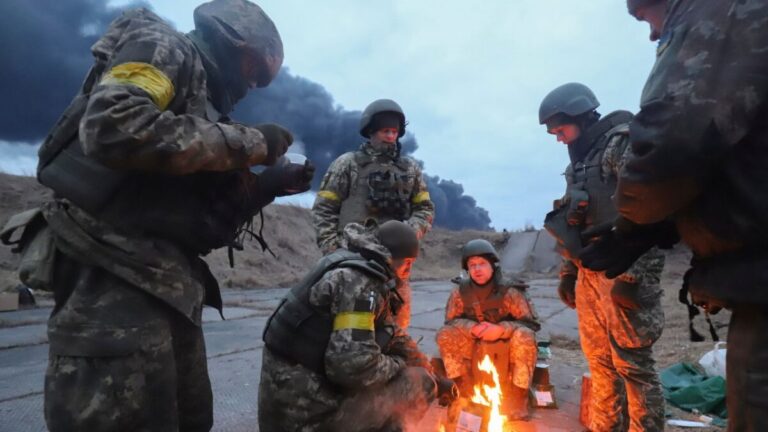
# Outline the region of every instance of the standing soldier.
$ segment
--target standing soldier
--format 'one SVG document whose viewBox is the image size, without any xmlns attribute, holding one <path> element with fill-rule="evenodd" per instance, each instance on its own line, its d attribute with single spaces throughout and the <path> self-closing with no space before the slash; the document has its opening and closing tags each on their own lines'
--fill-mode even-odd
<svg viewBox="0 0 768 432">
<path fill-rule="evenodd" d="M 693 251 L 692 265 L 686 277 L 692 301 L 713 314 L 724 306 L 732 311 L 728 334 L 727 369 L 728 431 L 768 431 L 768 289 L 768 174 L 768 1 L 628 0 L 629 14 L 650 24 L 652 41 L 658 40 L 657 59 L 643 91 L 640 111 L 631 124 L 629 133 L 631 148 L 619 180 L 615 200 L 621 216 L 614 230 L 606 234 L 585 253 L 585 264 L 597 268 L 621 271 L 622 252 L 613 246 L 618 243 L 633 242 L 639 246 L 647 239 L 653 239 L 665 220 L 673 221 L 681 238 Z"/>
<path fill-rule="evenodd" d="M 403 221 L 415 229 L 420 240 L 431 227 L 434 215 L 434 205 L 431 200 L 418 163 L 410 157 L 402 156 L 399 138 L 405 134 L 406 119 L 402 109 L 395 101 L 382 99 L 370 103 L 362 113 L 360 124 L 360 134 L 367 139 L 358 150 L 341 155 L 332 163 L 323 179 L 312 211 L 317 235 L 317 243 L 325 255 L 342 246 L 342 229 L 350 222 L 362 223 L 369 217 L 380 223 L 390 220 Z M 398 292 L 404 303 L 397 313 L 397 322 L 404 330 L 409 326 L 411 306 L 411 288 L 408 279 L 399 282 Z"/>
<path fill-rule="evenodd" d="M 462 249 L 462 267 L 470 277 L 461 280 L 458 287 L 451 292 L 446 306 L 445 325 L 437 332 L 436 339 L 445 367 L 448 378 L 454 380 L 464 395 L 471 395 L 471 364 L 478 341 L 494 342 L 500 340 L 506 341 L 509 351 L 509 368 L 511 372 L 511 394 L 503 396 L 511 402 L 511 411 L 507 413 L 512 419 L 528 419 L 528 395 L 537 357 L 537 345 L 534 332 L 540 329 L 536 314 L 524 291 L 525 285 L 504 281 L 499 263 L 499 257 L 494 247 L 486 240 L 476 239 L 468 242 Z"/>
<path fill-rule="evenodd" d="M 545 124 L 548 132 L 567 145 L 571 162 L 565 172 L 567 186 L 564 198 L 556 202 L 556 209 L 546 216 L 545 226 L 559 241 L 565 260 L 561 268 L 558 292 L 564 303 L 577 311 L 581 345 L 592 375 L 591 419 L 590 430 L 600 432 L 623 430 L 628 413 L 630 431 L 662 431 L 664 426 L 664 400 L 652 353 L 652 345 L 660 337 L 664 323 L 661 299 L 660 277 L 665 258 L 657 248 L 651 249 L 615 280 L 607 278 L 605 274 L 584 268 L 577 257 L 581 247 L 581 236 L 587 230 L 613 221 L 618 214 L 611 200 L 628 143 L 628 124 L 633 115 L 626 111 L 617 111 L 602 117 L 595 110 L 600 105 L 592 91 L 581 83 L 568 83 L 553 90 L 542 101 L 539 111 L 539 124 Z M 626 393 L 627 413 L 621 408 Z"/>
<path fill-rule="evenodd" d="M 420 246 L 414 229 L 399 221 L 387 221 L 378 230 L 350 222 L 343 231 L 346 248 L 341 248 L 323 257 L 298 286 L 291 290 L 267 323 L 259 392 L 259 430 L 274 432 L 323 431 L 403 431 L 406 424 L 416 424 L 440 389 L 453 390 L 453 382 L 435 378 L 427 360 L 407 333 L 394 324 L 391 308 L 395 296 L 393 279 L 406 279 Z"/>
<path fill-rule="evenodd" d="M 222 308 L 218 284 L 200 256 L 223 246 L 237 247 L 238 230 L 264 205 L 285 191 L 308 187 L 312 168 L 269 167 L 259 178 L 249 172 L 250 165 L 271 164 L 283 154 L 292 140 L 290 132 L 275 124 L 250 127 L 230 122 L 225 116 L 250 88 L 268 86 L 283 63 L 282 42 L 274 24 L 258 5 L 242 0 L 215 0 L 200 6 L 194 11 L 195 30 L 186 36 L 146 9 L 128 11 L 114 21 L 92 48 L 95 62 L 79 92 L 41 147 L 38 180 L 55 191 L 55 199 L 42 207 L 26 228 L 39 227 L 41 218 L 49 225 L 25 246 L 54 251 L 27 276 L 53 290 L 56 304 L 48 323 L 49 361 L 45 379 L 45 419 L 50 431 L 111 431 L 116 430 L 209 431 L 213 424 L 212 399 L 201 321 L 203 303 Z"/>
</svg>

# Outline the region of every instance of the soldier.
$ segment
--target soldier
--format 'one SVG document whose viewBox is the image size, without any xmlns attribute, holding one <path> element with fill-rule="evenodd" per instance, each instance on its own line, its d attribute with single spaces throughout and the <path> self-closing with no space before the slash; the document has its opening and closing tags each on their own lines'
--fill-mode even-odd
<svg viewBox="0 0 768 432">
<path fill-rule="evenodd" d="M 273 164 L 293 141 L 290 132 L 275 124 L 250 127 L 230 122 L 225 116 L 250 88 L 267 86 L 281 67 L 283 56 L 282 41 L 271 19 L 256 5 L 243 0 L 213 0 L 194 9 L 195 30 L 185 36 L 146 9 L 128 11 L 114 21 L 92 48 L 95 62 L 79 92 L 41 147 L 38 180 L 55 191 L 55 199 L 41 208 L 50 237 L 40 235 L 34 238 L 55 241 L 54 258 L 39 265 L 35 281 L 47 281 L 54 290 L 56 305 L 48 323 L 49 361 L 45 381 L 45 419 L 50 431 L 162 430 L 207 431 L 213 426 L 212 399 L 201 324 L 202 303 L 222 309 L 218 284 L 200 256 L 222 246 L 237 247 L 239 229 L 278 194 L 309 187 L 311 167 L 271 166 L 259 178 L 249 172 L 250 165 Z"/>
<path fill-rule="evenodd" d="M 512 401 L 509 416 L 514 419 L 528 419 L 528 394 L 537 356 L 535 334 L 540 328 L 535 310 L 525 294 L 526 284 L 504 282 L 496 250 L 487 240 L 476 239 L 468 242 L 462 249 L 462 267 L 468 274 L 470 278 L 461 280 L 458 287 L 451 292 L 446 306 L 445 325 L 437 332 L 436 339 L 445 366 L 447 377 L 454 380 L 464 395 L 471 394 L 471 363 L 478 340 L 490 342 L 505 340 L 509 346 L 509 356 L 511 376 L 511 395 L 504 394 Z"/>
<path fill-rule="evenodd" d="M 565 172 L 567 186 L 564 198 L 556 202 L 555 210 L 546 216 L 545 226 L 558 240 L 565 259 L 561 268 L 558 292 L 564 303 L 577 311 L 581 346 L 590 368 L 592 381 L 589 430 L 597 432 L 626 430 L 627 414 L 630 431 L 662 431 L 664 426 L 664 401 L 651 349 L 663 330 L 664 318 L 661 302 L 660 277 L 664 262 L 664 255 L 656 248 L 648 251 L 615 280 L 608 279 L 605 274 L 584 268 L 580 263 L 581 237 L 587 230 L 613 221 L 618 214 L 611 200 L 628 143 L 628 124 L 633 115 L 626 111 L 617 111 L 602 117 L 595 109 L 600 105 L 592 91 L 581 83 L 568 83 L 553 90 L 541 102 L 538 119 L 557 140 L 567 145 L 571 162 Z M 621 407 L 626 393 L 626 411 Z"/>
<path fill-rule="evenodd" d="M 685 277 L 693 301 L 712 314 L 724 306 L 732 311 L 728 332 L 727 385 L 728 431 L 768 430 L 768 379 L 768 292 L 765 288 L 768 274 L 768 253 L 765 248 L 768 238 L 768 155 L 767 150 L 768 48 L 768 1 L 629 0 L 627 4 L 631 15 L 650 24 L 652 41 L 658 40 L 657 60 L 643 91 L 640 111 L 630 125 L 629 136 L 632 147 L 619 179 L 615 199 L 620 214 L 615 229 L 607 233 L 585 253 L 585 265 L 620 273 L 628 252 L 615 249 L 614 244 L 632 242 L 636 253 L 652 245 L 665 221 L 673 221 L 681 238 L 693 251 L 692 266 Z"/>
<path fill-rule="evenodd" d="M 418 252 L 418 239 L 413 229 L 400 221 L 388 221 L 378 229 L 351 223 L 344 228 L 343 235 L 347 249 L 341 248 L 322 258 L 315 267 L 283 300 L 267 323 L 259 392 L 259 430 L 274 432 L 293 431 L 402 431 L 406 424 L 415 424 L 425 412 L 439 389 L 452 389 L 453 382 L 434 377 L 427 360 L 410 337 L 394 323 L 391 309 L 397 302 L 392 278 L 407 279 L 411 264 Z"/>
<path fill-rule="evenodd" d="M 318 244 L 325 255 L 342 246 L 342 228 L 350 222 L 362 223 L 370 217 L 380 222 L 390 220 L 403 221 L 415 229 L 420 240 L 431 227 L 434 215 L 434 205 L 431 200 L 418 163 L 411 158 L 400 154 L 401 148 L 399 140 L 405 133 L 406 120 L 402 109 L 395 101 L 382 99 L 370 103 L 361 114 L 360 133 L 366 140 L 357 151 L 345 153 L 332 163 L 322 181 L 312 210 Z M 404 303 L 397 316 L 397 324 L 406 330 L 410 322 L 411 300 L 411 289 L 408 279 L 399 282 L 398 291 Z"/>
</svg>

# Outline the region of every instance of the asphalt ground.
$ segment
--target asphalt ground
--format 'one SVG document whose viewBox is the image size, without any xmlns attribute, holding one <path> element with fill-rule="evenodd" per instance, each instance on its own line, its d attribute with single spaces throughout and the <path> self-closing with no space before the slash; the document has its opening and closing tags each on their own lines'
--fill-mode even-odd
<svg viewBox="0 0 768 432">
<path fill-rule="evenodd" d="M 257 399 L 262 346 L 261 335 L 266 320 L 287 289 L 227 290 L 223 292 L 226 320 L 222 321 L 215 310 L 205 309 L 203 326 L 206 340 L 209 369 L 214 395 L 215 431 L 239 432 L 257 431 Z M 47 361 L 46 321 L 51 309 L 50 302 L 43 302 L 39 307 L 11 312 L 0 312 L 0 432 L 34 432 L 46 430 L 43 415 L 43 379 Z M 536 409 L 530 422 L 514 422 L 514 431 L 578 431 L 583 429 L 578 422 L 579 403 L 582 366 L 555 355 L 550 361 L 550 379 L 556 390 L 558 409 Z M 442 325 L 445 304 L 452 285 L 447 282 L 413 282 L 413 297 L 411 333 L 428 356 L 439 354 L 434 339 L 435 331 Z M 530 280 L 530 295 L 543 323 L 538 339 L 562 338 L 578 341 L 576 313 L 564 306 L 556 296 L 556 279 Z M 434 406 L 419 426 L 419 431 L 436 431 L 435 424 L 445 415 L 445 411 Z"/>
</svg>

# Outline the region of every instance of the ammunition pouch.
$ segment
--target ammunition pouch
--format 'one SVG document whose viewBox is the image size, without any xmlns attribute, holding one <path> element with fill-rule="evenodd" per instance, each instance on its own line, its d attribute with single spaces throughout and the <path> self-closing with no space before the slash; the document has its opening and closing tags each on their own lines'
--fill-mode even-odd
<svg viewBox="0 0 768 432">
<path fill-rule="evenodd" d="M 33 289 L 53 291 L 53 286 L 52 282 L 56 255 L 56 248 L 53 235 L 39 208 L 13 215 L 0 233 L 0 240 L 4 245 L 13 246 L 12 252 L 19 254 L 18 274 L 22 283 Z"/>
<path fill-rule="evenodd" d="M 548 213 L 545 218 L 544 227 L 557 241 L 559 253 L 567 259 L 573 260 L 577 259 L 583 247 L 581 236 L 581 225 L 571 225 L 568 220 L 569 206 L 563 206 Z"/>
<path fill-rule="evenodd" d="M 398 220 L 402 220 L 406 218 L 410 211 L 410 203 L 406 177 L 393 171 L 374 171 L 369 174 L 367 179 L 368 189 L 368 195 L 366 201 L 366 207 L 372 214 L 386 215 Z"/>
<path fill-rule="evenodd" d="M 586 223 L 589 207 L 589 194 L 583 190 L 572 190 L 569 192 L 568 209 L 566 217 L 567 223 L 572 226 L 582 226 Z"/>
</svg>

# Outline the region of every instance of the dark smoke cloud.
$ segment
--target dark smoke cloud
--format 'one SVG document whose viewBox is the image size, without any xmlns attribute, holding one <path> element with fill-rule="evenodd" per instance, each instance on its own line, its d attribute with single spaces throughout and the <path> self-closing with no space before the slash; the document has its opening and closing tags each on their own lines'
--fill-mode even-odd
<svg viewBox="0 0 768 432">
<path fill-rule="evenodd" d="M 3 85 L 3 103 L 0 107 L 0 140 L 34 142 L 40 142 L 77 91 L 92 61 L 90 47 L 120 11 L 107 7 L 105 0 L 1 0 L 0 5 L 0 57 L 4 66 L 0 70 L 0 81 Z M 253 92 L 238 105 L 232 117 L 245 123 L 278 122 L 288 127 L 304 145 L 305 153 L 316 165 L 319 173 L 324 173 L 331 162 L 340 154 L 357 148 L 363 139 L 358 132 L 360 111 L 346 110 L 335 104 L 332 96 L 319 84 L 292 74 L 285 68 L 268 88 Z M 427 176 L 430 193 L 437 206 L 436 225 L 454 229 L 470 228 L 490 230 L 490 219 L 486 210 L 478 207 L 474 198 L 463 194 L 463 187 L 454 181 Z M 403 154 L 412 154 L 418 147 L 414 134 L 408 133 L 402 140 Z M 321 179 L 319 174 L 315 180 L 315 189 Z M 147 6 L 136 1 L 132 6 Z"/>
</svg>

